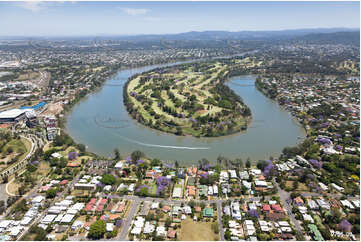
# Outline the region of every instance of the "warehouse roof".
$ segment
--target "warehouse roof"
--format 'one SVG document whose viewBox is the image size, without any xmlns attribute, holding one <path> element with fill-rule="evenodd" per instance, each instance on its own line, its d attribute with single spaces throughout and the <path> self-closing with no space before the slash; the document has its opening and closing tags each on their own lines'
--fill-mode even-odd
<svg viewBox="0 0 361 242">
<path fill-rule="evenodd" d="M 0 113 L 0 118 L 15 118 L 28 111 L 30 110 L 26 109 L 22 109 L 24 110 L 16 109 L 11 109 Z"/>
</svg>

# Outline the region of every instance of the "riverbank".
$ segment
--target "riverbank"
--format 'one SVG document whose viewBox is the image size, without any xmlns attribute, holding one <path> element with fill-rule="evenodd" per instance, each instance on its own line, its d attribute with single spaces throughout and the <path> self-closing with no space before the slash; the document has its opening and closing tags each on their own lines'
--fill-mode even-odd
<svg viewBox="0 0 361 242">
<path fill-rule="evenodd" d="M 183 164 L 193 164 L 203 158 L 214 161 L 220 154 L 231 159 L 240 158 L 246 160 L 249 156 L 252 160 L 267 159 L 271 156 L 277 157 L 285 146 L 294 146 L 300 141 L 296 138 L 304 134 L 292 119 L 292 116 L 280 109 L 278 105 L 267 98 L 254 87 L 255 76 L 239 76 L 230 78 L 231 81 L 226 83 L 238 96 L 242 96 L 245 103 L 252 111 L 252 119 L 246 132 L 220 137 L 197 138 L 186 136 L 176 136 L 145 127 L 130 117 L 123 104 L 123 87 L 104 85 L 101 91 L 87 96 L 89 97 L 74 107 L 72 113 L 68 116 L 66 127 L 67 131 L 76 142 L 85 144 L 89 151 L 105 157 L 113 155 L 113 149 L 118 148 L 123 157 L 135 150 L 141 150 L 149 157 L 156 157 L 165 161 L 177 161 Z M 107 83 L 119 82 L 123 84 L 136 73 L 142 73 L 158 66 L 147 67 L 120 71 L 114 80 L 110 79 Z M 128 125 L 123 128 L 108 128 L 103 126 L 122 126 L 116 123 L 98 126 L 94 121 L 94 116 L 99 120 L 123 120 Z M 282 131 L 288 129 L 287 133 Z"/>
<path fill-rule="evenodd" d="M 282 105 L 276 98 L 276 96 L 270 95 L 265 89 L 261 87 L 259 82 L 258 82 L 256 78 L 255 85 L 255 86 L 257 89 L 259 91 L 264 95 L 270 99 L 275 102 L 284 110 L 288 112 L 292 116 L 299 126 L 303 128 L 303 129 L 306 134 L 306 139 L 309 135 L 309 131 L 304 123 L 300 122 L 299 118 L 296 116 L 294 112 L 291 112 Z"/>
</svg>

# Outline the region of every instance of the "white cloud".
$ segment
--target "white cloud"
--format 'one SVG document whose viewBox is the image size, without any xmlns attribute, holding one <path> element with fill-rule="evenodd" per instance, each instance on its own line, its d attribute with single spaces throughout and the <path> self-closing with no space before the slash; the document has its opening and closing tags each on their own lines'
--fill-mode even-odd
<svg viewBox="0 0 361 242">
<path fill-rule="evenodd" d="M 143 15 L 147 14 L 150 10 L 148 9 L 132 8 L 120 8 L 122 11 L 129 15 L 134 16 L 139 15 Z"/>
<path fill-rule="evenodd" d="M 43 2 L 35 1 L 27 1 L 25 2 L 20 2 L 18 6 L 31 11 L 33 12 L 37 12 L 45 8 L 43 4 L 41 3 Z"/>
</svg>

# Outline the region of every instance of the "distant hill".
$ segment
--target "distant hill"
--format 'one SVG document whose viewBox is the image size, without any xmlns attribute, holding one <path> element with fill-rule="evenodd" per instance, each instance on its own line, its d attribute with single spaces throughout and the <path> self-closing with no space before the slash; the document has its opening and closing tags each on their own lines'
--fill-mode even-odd
<svg viewBox="0 0 361 242">
<path fill-rule="evenodd" d="M 179 47 L 188 47 L 197 45 L 198 47 L 227 46 L 228 46 L 228 41 L 234 41 L 239 42 L 246 41 L 247 44 L 259 41 L 264 43 L 266 42 L 271 43 L 294 41 L 299 41 L 317 44 L 343 44 L 360 45 L 360 29 L 342 28 L 316 28 L 314 29 L 301 29 L 289 30 L 267 31 L 240 31 L 236 32 L 224 31 L 194 31 L 176 34 L 129 35 L 108 35 L 86 36 L 40 37 L 0 37 L 0 39 L 7 40 L 13 39 L 20 40 L 41 40 L 50 41 L 54 40 L 69 41 L 93 41 L 95 38 L 97 41 L 108 40 L 112 40 L 129 43 L 128 45 L 136 47 L 139 43 L 152 46 L 153 45 L 165 45 L 165 47 L 172 47 L 170 45 L 174 44 Z"/>
<path fill-rule="evenodd" d="M 360 31 L 355 31 L 353 32 L 347 32 L 325 33 L 317 33 L 309 34 L 296 38 L 295 39 L 295 40 L 300 41 L 304 41 L 311 44 L 335 44 L 356 45 L 360 46 Z"/>
<path fill-rule="evenodd" d="M 356 31 L 355 29 L 341 28 L 319 28 L 315 29 L 302 29 L 290 30 L 268 31 L 240 31 L 236 32 L 224 31 L 194 31 L 176 34 L 147 35 L 120 36 L 116 36 L 100 37 L 103 38 L 109 38 L 129 40 L 139 40 L 140 37 L 143 40 L 259 40 L 276 39 L 274 40 L 290 39 L 295 37 L 302 36 L 310 34 L 323 34 L 341 32 L 352 32 Z"/>
</svg>

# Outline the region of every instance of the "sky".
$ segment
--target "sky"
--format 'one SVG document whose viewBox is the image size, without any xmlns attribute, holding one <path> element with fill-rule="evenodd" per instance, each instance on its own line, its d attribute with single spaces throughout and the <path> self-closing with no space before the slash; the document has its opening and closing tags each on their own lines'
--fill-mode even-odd
<svg viewBox="0 0 361 242">
<path fill-rule="evenodd" d="M 354 2 L 76 2 L 32 2 L 0 2 L 0 36 L 57 36 L 110 35 L 156 34 L 179 33 L 191 31 L 222 30 L 228 31 L 257 30 L 274 30 L 312 28 L 330 28 L 337 27 L 360 28 L 360 2 Z"/>
</svg>

